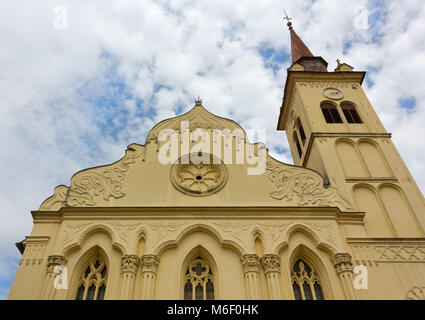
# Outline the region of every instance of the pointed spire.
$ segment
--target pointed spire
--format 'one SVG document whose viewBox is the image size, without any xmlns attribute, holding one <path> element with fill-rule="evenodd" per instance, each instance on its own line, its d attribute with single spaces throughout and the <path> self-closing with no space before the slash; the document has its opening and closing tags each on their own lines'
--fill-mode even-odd
<svg viewBox="0 0 425 320">
<path fill-rule="evenodd" d="M 289 29 L 291 37 L 291 44 L 292 62 L 293 64 L 297 63 L 297 62 L 306 67 L 306 71 L 316 71 L 327 72 L 327 62 L 323 58 L 314 56 L 307 46 L 304 43 L 294 30 L 292 26 L 292 21 L 291 23 L 292 18 L 289 18 L 285 11 L 284 20 L 288 20 L 287 25 Z M 314 61 L 313 64 L 309 63 L 299 62 L 302 59 L 304 62 L 306 60 Z M 308 58 L 304 59 L 301 58 Z"/>
<path fill-rule="evenodd" d="M 314 57 L 310 50 L 308 48 L 294 30 L 292 26 L 292 21 L 291 23 L 292 18 L 288 17 L 288 16 L 285 11 L 285 15 L 284 20 L 287 20 L 287 25 L 289 29 L 291 36 L 292 63 L 293 61 L 293 63 L 297 62 L 300 58 L 305 57 Z"/>
</svg>

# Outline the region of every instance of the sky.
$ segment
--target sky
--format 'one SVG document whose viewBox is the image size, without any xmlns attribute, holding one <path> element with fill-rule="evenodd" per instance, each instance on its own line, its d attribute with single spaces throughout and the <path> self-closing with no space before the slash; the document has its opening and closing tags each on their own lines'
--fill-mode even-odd
<svg viewBox="0 0 425 320">
<path fill-rule="evenodd" d="M 186 0 L 148 0 L 36 1 L 0 1 L 0 166 L 0 206 L 0 299 L 6 299 L 16 272 L 20 255 L 14 244 L 30 234 L 32 227 L 31 210 L 37 210 L 42 202 L 53 193 L 54 186 L 68 184 L 72 175 L 82 169 L 114 162 L 123 156 L 127 145 L 134 143 L 144 144 L 147 133 L 157 122 L 190 110 L 198 94 L 207 109 L 215 114 L 235 120 L 246 129 L 267 129 L 267 144 L 272 155 L 284 162 L 292 163 L 285 132 L 276 130 L 287 69 L 290 65 L 290 37 L 284 19 L 284 9 L 293 19 L 294 28 L 315 55 L 321 56 L 329 62 L 329 70 L 334 70 L 337 58 L 351 65 L 358 71 L 368 71 L 364 89 L 386 129 L 393 134 L 393 140 L 421 190 L 425 191 L 425 151 L 421 137 L 425 137 L 425 31 L 425 2 L 418 0 L 389 1 L 385 0 L 354 0 L 349 2 L 337 0 L 267 0 L 245 1 L 221 0 L 202 1 Z"/>
</svg>

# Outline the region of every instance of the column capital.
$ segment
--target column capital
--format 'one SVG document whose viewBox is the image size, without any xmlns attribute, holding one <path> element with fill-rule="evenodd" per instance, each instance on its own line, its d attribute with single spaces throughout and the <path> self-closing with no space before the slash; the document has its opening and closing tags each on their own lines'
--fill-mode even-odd
<svg viewBox="0 0 425 320">
<path fill-rule="evenodd" d="M 142 256 L 140 261 L 142 273 L 147 272 L 151 272 L 156 273 L 157 271 L 158 266 L 160 258 L 156 255 L 147 254 Z"/>
<path fill-rule="evenodd" d="M 338 275 L 342 273 L 353 273 L 353 267 L 352 258 L 350 254 L 346 253 L 339 253 L 334 255 L 330 258 Z"/>
<path fill-rule="evenodd" d="M 279 255 L 271 254 L 265 254 L 261 259 L 261 263 L 264 269 L 266 274 L 272 272 L 276 273 L 280 273 L 280 257 Z"/>
<path fill-rule="evenodd" d="M 67 263 L 67 259 L 63 256 L 57 255 L 52 255 L 48 257 L 47 262 L 47 273 L 53 273 L 55 267 L 60 265 L 64 265 Z"/>
<path fill-rule="evenodd" d="M 138 266 L 139 262 L 139 257 L 136 255 L 123 255 L 121 258 L 121 272 L 124 273 L 131 273 L 135 274 L 137 271 Z"/>
<path fill-rule="evenodd" d="M 241 260 L 243 268 L 245 274 L 251 272 L 259 273 L 260 269 L 259 270 L 260 264 L 260 258 L 255 254 L 246 254 L 241 257 Z"/>
</svg>

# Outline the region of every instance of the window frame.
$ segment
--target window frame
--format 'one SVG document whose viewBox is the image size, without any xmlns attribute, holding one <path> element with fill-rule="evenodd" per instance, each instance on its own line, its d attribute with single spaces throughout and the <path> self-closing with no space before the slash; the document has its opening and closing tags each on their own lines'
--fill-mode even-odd
<svg viewBox="0 0 425 320">
<path fill-rule="evenodd" d="M 363 124 L 363 122 L 362 117 L 361 117 L 357 107 L 354 103 L 346 101 L 340 103 L 340 107 L 344 115 L 345 119 L 348 124 Z M 348 118 L 347 116 L 347 112 L 349 116 Z"/>
<path fill-rule="evenodd" d="M 78 278 L 76 280 L 76 285 L 74 294 L 73 299 L 76 300 L 99 300 L 99 293 L 102 287 L 103 289 L 103 295 L 101 300 L 105 300 L 106 292 L 108 285 L 108 278 L 110 270 L 107 261 L 103 255 L 99 253 L 96 253 L 89 256 L 81 266 L 79 270 Z M 96 291 L 93 294 L 93 299 L 87 299 L 90 289 L 95 284 L 94 290 Z M 79 299 L 80 293 L 80 288 L 84 288 L 82 297 Z M 95 267 L 95 265 L 98 260 L 100 261 L 99 267 Z M 87 270 L 91 271 L 87 274 Z M 104 270 L 105 274 L 103 275 Z"/>
<path fill-rule="evenodd" d="M 300 118 L 297 118 L 296 125 L 297 128 L 303 145 L 304 147 L 307 140 L 307 137 L 303 126 Z"/>
<path fill-rule="evenodd" d="M 325 121 L 328 124 L 343 124 L 344 122 L 339 111 L 337 106 L 335 104 L 328 101 L 324 101 L 320 103 L 320 108 Z M 337 119 L 335 119 L 335 116 L 337 116 Z M 333 114 L 332 110 L 333 111 L 335 112 Z"/>
<path fill-rule="evenodd" d="M 196 255 L 196 256 L 190 259 L 188 263 L 186 263 L 183 281 L 183 300 L 193 301 L 198 300 L 203 301 L 208 300 L 212 301 L 217 299 L 216 278 L 214 269 L 211 264 L 207 259 L 200 255 Z M 193 269 L 191 273 L 190 269 L 194 264 L 198 265 L 200 262 L 201 266 L 203 262 L 208 268 L 204 273 L 201 268 L 201 275 L 194 274 Z M 189 282 L 191 284 L 192 298 L 187 300 L 187 294 L 186 287 Z M 196 289 L 200 284 L 203 290 L 202 295 L 202 299 L 197 299 L 197 291 Z M 212 284 L 212 298 L 208 299 L 208 284 Z"/>
<path fill-rule="evenodd" d="M 291 263 L 290 272 L 290 277 L 291 285 L 293 296 L 295 300 L 304 301 L 315 301 L 326 300 L 325 285 L 323 279 L 321 278 L 314 265 L 313 265 L 307 260 L 303 257 L 299 257 L 294 260 L 295 262 Z M 306 299 L 305 287 L 308 286 L 311 297 L 311 299 Z M 322 299 L 317 299 L 316 284 L 320 289 Z M 300 299 L 296 299 L 298 295 L 295 292 L 295 285 L 298 287 Z M 299 273 L 294 270 L 297 263 L 298 265 Z M 300 266 L 302 262 L 303 266 Z"/>
<path fill-rule="evenodd" d="M 296 130 L 294 130 L 293 136 L 293 140 L 295 144 L 295 148 L 297 149 L 298 153 L 299 159 L 302 159 L 303 155 L 303 148 L 302 148 L 300 143 L 298 137 Z"/>
</svg>

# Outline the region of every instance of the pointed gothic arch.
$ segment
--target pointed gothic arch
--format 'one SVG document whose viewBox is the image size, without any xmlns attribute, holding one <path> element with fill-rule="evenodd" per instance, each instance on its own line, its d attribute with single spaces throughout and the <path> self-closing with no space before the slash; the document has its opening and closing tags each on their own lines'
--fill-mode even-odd
<svg viewBox="0 0 425 320">
<path fill-rule="evenodd" d="M 180 270 L 181 269 L 180 293 L 183 300 L 217 300 L 219 295 L 218 288 L 218 271 L 216 262 L 209 250 L 202 245 L 197 245 L 188 252 L 182 262 Z"/>
<path fill-rule="evenodd" d="M 289 260 L 289 264 L 286 268 L 289 276 L 292 298 L 298 300 L 323 300 L 334 299 L 333 291 L 329 280 L 330 276 L 320 256 L 307 246 L 304 244 L 300 244 L 291 252 Z M 298 295 L 297 292 L 297 286 L 298 288 Z"/>
<path fill-rule="evenodd" d="M 68 299 L 73 300 L 103 300 L 108 298 L 109 291 L 112 275 L 110 263 L 111 259 L 107 253 L 107 250 L 100 244 L 95 244 L 79 256 L 76 261 L 77 261 L 72 271 L 68 295 Z M 90 298 L 90 294 L 94 295 Z"/>
</svg>

